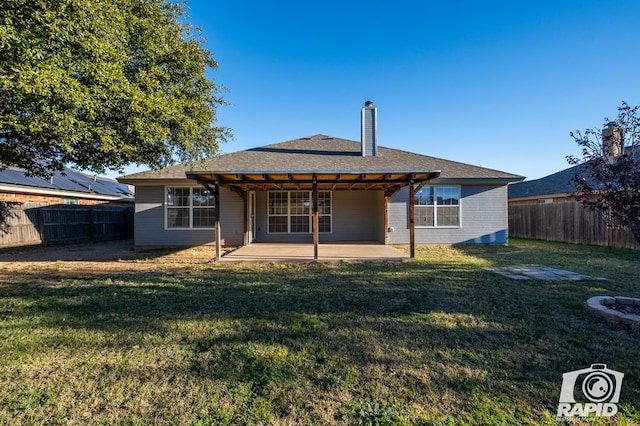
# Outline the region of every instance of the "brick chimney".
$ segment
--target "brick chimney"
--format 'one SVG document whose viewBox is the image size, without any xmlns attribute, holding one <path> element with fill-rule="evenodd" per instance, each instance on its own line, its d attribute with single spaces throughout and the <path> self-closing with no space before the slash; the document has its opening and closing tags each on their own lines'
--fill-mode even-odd
<svg viewBox="0 0 640 426">
<path fill-rule="evenodd" d="M 609 122 L 602 131 L 602 137 L 603 155 L 605 159 L 609 164 L 613 164 L 617 159 L 617 158 L 623 154 L 624 146 L 624 129 L 616 125 L 612 122 Z"/>
<path fill-rule="evenodd" d="M 375 107 L 372 101 L 366 101 L 364 107 L 362 107 L 361 116 L 361 152 L 362 156 L 377 156 L 377 107 Z"/>
</svg>

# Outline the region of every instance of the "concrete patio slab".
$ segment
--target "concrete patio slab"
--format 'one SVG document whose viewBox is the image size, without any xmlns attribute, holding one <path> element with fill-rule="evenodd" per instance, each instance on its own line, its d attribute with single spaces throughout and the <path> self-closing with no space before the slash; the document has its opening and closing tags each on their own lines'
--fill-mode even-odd
<svg viewBox="0 0 640 426">
<path fill-rule="evenodd" d="M 226 254 L 220 259 L 224 262 L 309 262 L 314 260 L 314 249 L 313 244 L 307 243 L 254 243 L 244 246 Z M 409 256 L 393 247 L 377 243 L 359 243 L 321 243 L 318 248 L 319 261 L 367 261 L 371 260 L 380 261 L 402 261 L 409 260 Z"/>
</svg>

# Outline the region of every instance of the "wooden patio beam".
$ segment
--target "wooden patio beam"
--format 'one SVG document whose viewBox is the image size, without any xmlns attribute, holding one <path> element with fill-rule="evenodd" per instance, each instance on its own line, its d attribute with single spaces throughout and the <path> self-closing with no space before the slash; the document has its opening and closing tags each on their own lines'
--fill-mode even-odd
<svg viewBox="0 0 640 426">
<path fill-rule="evenodd" d="M 319 226 L 318 213 L 318 187 L 317 182 L 315 174 L 313 178 L 312 191 L 312 205 L 313 219 L 313 229 L 314 251 L 314 260 L 318 260 L 318 253 L 319 233 L 318 224 Z"/>
<path fill-rule="evenodd" d="M 215 181 L 214 186 L 214 195 L 215 199 L 214 212 L 215 228 L 216 260 L 221 260 L 221 235 L 220 212 L 220 185 L 219 181 Z"/>
<path fill-rule="evenodd" d="M 410 258 L 415 260 L 415 189 L 413 179 L 409 186 L 409 223 L 410 245 Z"/>
<path fill-rule="evenodd" d="M 389 200 L 390 196 L 385 193 L 383 200 L 384 216 L 384 228 L 385 244 L 387 244 L 389 239 L 388 237 L 389 229 Z"/>
<path fill-rule="evenodd" d="M 243 201 L 246 201 L 246 196 L 247 198 L 246 191 L 248 190 L 240 186 L 235 185 L 231 185 L 230 184 L 229 189 L 237 194 L 241 197 Z"/>
<path fill-rule="evenodd" d="M 358 179 L 342 179 L 338 180 L 334 179 L 316 179 L 316 183 L 319 185 L 332 185 L 337 183 L 346 184 L 383 184 L 390 185 L 399 184 L 408 185 L 409 181 L 404 178 L 388 179 Z M 238 180 L 230 180 L 220 179 L 219 181 L 222 186 L 229 185 L 245 185 L 261 183 L 264 184 L 280 185 L 285 184 L 301 184 L 312 185 L 314 180 L 308 179 L 298 179 L 292 180 L 274 179 L 270 179 L 259 180 L 247 179 L 242 181 Z M 416 178 L 413 182 L 427 182 L 429 179 Z"/>
<path fill-rule="evenodd" d="M 421 182 L 417 184 L 415 190 L 416 193 L 420 191 L 426 184 L 428 182 Z"/>
</svg>

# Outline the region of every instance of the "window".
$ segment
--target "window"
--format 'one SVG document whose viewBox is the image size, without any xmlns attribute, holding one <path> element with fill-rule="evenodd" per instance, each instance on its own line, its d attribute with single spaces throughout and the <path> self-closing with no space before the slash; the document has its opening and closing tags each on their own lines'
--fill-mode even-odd
<svg viewBox="0 0 640 426">
<path fill-rule="evenodd" d="M 312 220 L 313 216 L 312 207 L 312 191 L 274 191 L 268 193 L 268 233 L 309 233 L 313 231 Z M 318 191 L 318 219 L 319 225 L 317 230 L 321 233 L 331 233 L 331 218 L 332 208 L 330 191 Z"/>
<path fill-rule="evenodd" d="M 80 204 L 78 199 L 72 198 L 62 197 L 61 202 L 61 204 L 66 205 L 78 205 Z"/>
<path fill-rule="evenodd" d="M 210 228 L 215 227 L 215 199 L 212 193 L 208 189 L 201 187 L 166 187 L 166 224 L 167 228 L 174 229 Z"/>
<path fill-rule="evenodd" d="M 268 226 L 269 232 L 288 233 L 288 193 L 284 192 L 270 192 L 268 202 Z"/>
<path fill-rule="evenodd" d="M 289 192 L 290 214 L 290 232 L 295 233 L 306 233 L 310 232 L 310 216 L 312 200 L 311 199 L 311 193 L 306 191 L 304 192 Z"/>
<path fill-rule="evenodd" d="M 459 207 L 460 197 L 460 187 L 456 186 L 424 186 L 415 195 L 415 225 L 419 227 L 460 227 L 460 211 Z"/>
<path fill-rule="evenodd" d="M 332 211 L 331 196 L 331 192 L 325 191 L 318 191 L 318 228 L 320 233 L 331 233 L 331 215 Z"/>
<path fill-rule="evenodd" d="M 199 187 L 195 188 L 192 188 L 192 228 L 209 228 L 215 226 L 215 197 L 209 190 L 203 187 Z"/>
</svg>

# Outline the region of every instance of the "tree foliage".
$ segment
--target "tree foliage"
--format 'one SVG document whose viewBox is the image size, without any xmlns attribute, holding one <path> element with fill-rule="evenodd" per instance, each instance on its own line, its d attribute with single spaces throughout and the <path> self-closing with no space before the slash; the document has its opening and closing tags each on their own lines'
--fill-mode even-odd
<svg viewBox="0 0 640 426">
<path fill-rule="evenodd" d="M 640 244 L 640 125 L 639 106 L 631 107 L 624 101 L 618 109 L 618 116 L 613 120 L 605 119 L 605 133 L 598 129 L 588 129 L 583 132 L 577 131 L 570 134 L 582 149 L 582 158 L 568 156 L 568 161 L 574 165 L 579 165 L 579 170 L 571 180 L 576 188 L 574 195 L 585 208 L 602 212 L 610 222 L 629 227 L 636 240 Z M 614 146 L 619 143 L 620 150 Z"/>
<path fill-rule="evenodd" d="M 183 7 L 168 0 L 2 0 L 0 4 L 0 167 L 17 166 L 32 174 L 48 175 L 52 170 L 59 170 L 66 164 L 100 173 L 109 168 L 120 170 L 127 164 L 145 164 L 155 168 L 170 164 L 177 160 L 184 161 L 207 157 L 216 154 L 219 143 L 228 137 L 228 129 L 216 126 L 216 108 L 224 103 L 218 86 L 206 77 L 208 70 L 218 67 L 211 53 L 205 49 L 199 32 L 188 24 Z"/>
</svg>

